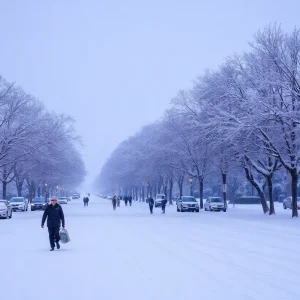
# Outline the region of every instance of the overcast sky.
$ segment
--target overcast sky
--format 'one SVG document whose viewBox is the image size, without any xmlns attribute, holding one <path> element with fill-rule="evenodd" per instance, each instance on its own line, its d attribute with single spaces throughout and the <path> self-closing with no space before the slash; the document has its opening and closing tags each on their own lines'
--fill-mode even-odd
<svg viewBox="0 0 300 300">
<path fill-rule="evenodd" d="M 211 0 L 207 1 L 195 0 L 153 0 L 149 1 L 137 0 L 6 0 L 0 0 L 0 74 L 9 81 L 15 81 L 25 89 L 45 103 L 48 109 L 71 114 L 77 121 L 76 127 L 84 142 L 83 152 L 88 173 L 87 182 L 92 182 L 111 152 L 120 142 L 136 132 L 144 125 L 162 116 L 170 101 L 179 89 L 190 87 L 193 79 L 208 68 L 216 68 L 228 56 L 235 52 L 240 53 L 248 49 L 248 44 L 257 30 L 276 20 L 286 30 L 290 30 L 295 26 L 300 27 L 299 20 L 300 0 Z"/>
</svg>

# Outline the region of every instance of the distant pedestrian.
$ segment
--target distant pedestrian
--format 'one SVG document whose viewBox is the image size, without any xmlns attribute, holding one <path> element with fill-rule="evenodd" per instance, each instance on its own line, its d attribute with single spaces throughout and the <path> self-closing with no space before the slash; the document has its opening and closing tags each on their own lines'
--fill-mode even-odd
<svg viewBox="0 0 300 300">
<path fill-rule="evenodd" d="M 88 206 L 89 201 L 89 197 L 86 197 L 86 206 Z"/>
<path fill-rule="evenodd" d="M 132 198 L 133 200 L 132 196 L 129 196 L 129 200 L 128 198 L 130 206 L 132 206 Z"/>
<path fill-rule="evenodd" d="M 83 197 L 83 201 L 85 207 L 86 205 L 86 197 Z"/>
<path fill-rule="evenodd" d="M 165 196 L 162 196 L 162 202 L 161 200 L 162 206 L 162 214 L 165 214 L 165 210 L 167 202 L 167 199 L 166 201 Z"/>
<path fill-rule="evenodd" d="M 151 195 L 148 199 L 149 208 L 150 210 L 150 214 L 154 214 L 153 213 L 154 199 L 152 197 Z"/>
<path fill-rule="evenodd" d="M 117 197 L 117 206 L 120 207 L 120 197 Z"/>
<path fill-rule="evenodd" d="M 116 195 L 112 198 L 113 210 L 116 210 L 117 200 L 117 196 Z"/>
<path fill-rule="evenodd" d="M 42 218 L 41 227 L 44 228 L 44 225 L 47 218 L 47 224 L 49 235 L 50 247 L 51 247 L 50 251 L 54 250 L 56 244 L 57 249 L 60 249 L 60 243 L 59 245 L 60 238 L 59 234 L 61 223 L 63 228 L 65 228 L 65 223 L 64 214 L 62 208 L 57 202 L 57 198 L 55 197 L 51 197 L 51 204 L 47 205 Z"/>
<path fill-rule="evenodd" d="M 125 196 L 124 198 L 125 206 L 127 206 L 128 202 L 128 196 Z"/>
</svg>

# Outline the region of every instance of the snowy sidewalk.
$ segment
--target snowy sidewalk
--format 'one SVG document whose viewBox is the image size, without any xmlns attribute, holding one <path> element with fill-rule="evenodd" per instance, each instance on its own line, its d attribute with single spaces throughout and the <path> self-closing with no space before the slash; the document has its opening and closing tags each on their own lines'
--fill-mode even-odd
<svg viewBox="0 0 300 300">
<path fill-rule="evenodd" d="M 300 299 L 299 283 L 300 273 L 299 220 L 289 220 L 289 212 L 281 212 L 271 220 L 259 211 L 252 213 L 246 209 L 237 207 L 234 211 L 230 208 L 228 214 L 204 212 L 197 213 L 177 213 L 175 207 L 167 207 L 167 215 L 161 215 L 159 209 L 155 209 L 153 216 L 149 214 L 147 205 L 134 202 L 132 207 L 120 207 L 114 212 L 109 201 L 92 198 L 88 207 L 83 207 L 82 201 L 76 200 L 63 206 L 66 218 L 66 228 L 70 231 L 71 244 L 63 245 L 61 251 L 49 252 L 47 229 L 40 229 L 41 212 L 14 213 L 12 220 L 0 220 L 1 256 L 4 262 L 1 266 L 1 287 L 5 287 L 1 298 L 9 300 L 73 300 L 77 299 L 98 300 L 161 300 L 192 300 L 196 299 L 217 300 L 255 300 Z"/>
</svg>

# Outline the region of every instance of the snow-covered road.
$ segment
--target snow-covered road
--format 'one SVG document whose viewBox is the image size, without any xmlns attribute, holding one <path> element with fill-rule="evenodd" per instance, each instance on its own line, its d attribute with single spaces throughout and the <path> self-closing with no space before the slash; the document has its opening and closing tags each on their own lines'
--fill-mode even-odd
<svg viewBox="0 0 300 300">
<path fill-rule="evenodd" d="M 63 206 L 66 218 L 66 227 L 69 231 L 72 241 L 59 251 L 49 252 L 47 229 L 41 229 L 40 225 L 42 212 L 14 213 L 12 220 L 0 220 L 0 255 L 1 259 L 0 298 L 10 300 L 57 300 L 61 299 L 114 300 L 180 300 L 204 299 L 209 300 L 249 300 L 270 299 L 300 300 L 300 224 L 299 219 L 289 219 L 290 212 L 278 207 L 276 217 L 263 216 L 260 208 L 255 206 L 230 208 L 228 213 L 219 212 L 177 213 L 175 207 L 167 207 L 167 215 L 161 215 L 159 209 L 155 209 L 154 215 L 149 214 L 147 205 L 134 202 L 132 207 L 121 206 L 117 211 L 113 211 L 109 201 L 92 197 L 89 207 L 84 207 L 80 199 Z"/>
</svg>

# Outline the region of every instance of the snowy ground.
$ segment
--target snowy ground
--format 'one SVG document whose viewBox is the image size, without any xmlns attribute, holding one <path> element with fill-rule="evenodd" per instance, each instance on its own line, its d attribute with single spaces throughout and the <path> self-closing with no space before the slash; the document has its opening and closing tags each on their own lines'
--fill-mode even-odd
<svg viewBox="0 0 300 300">
<path fill-rule="evenodd" d="M 47 230 L 40 227 L 42 212 L 14 213 L 12 220 L 0 220 L 0 269 L 0 298 L 8 300 L 73 300 L 78 299 L 85 300 L 151 300 L 191 300 L 195 299 L 218 300 L 255 300 L 300 299 L 300 230 L 299 219 L 291 219 L 291 210 L 284 211 L 280 204 L 277 208 L 277 215 L 271 217 L 262 215 L 260 206 L 237 206 L 233 209 L 230 205 L 228 212 L 177 213 L 175 207 L 167 207 L 167 215 L 161 215 L 159 209 L 155 209 L 155 215 L 149 215 L 147 205 L 142 203 L 133 203 L 133 207 L 121 207 L 116 211 L 112 211 L 110 201 L 92 197 L 89 207 L 84 207 L 80 199 L 63 206 L 66 218 L 66 227 L 69 231 L 72 241 L 59 251 L 49 252 Z"/>
</svg>

